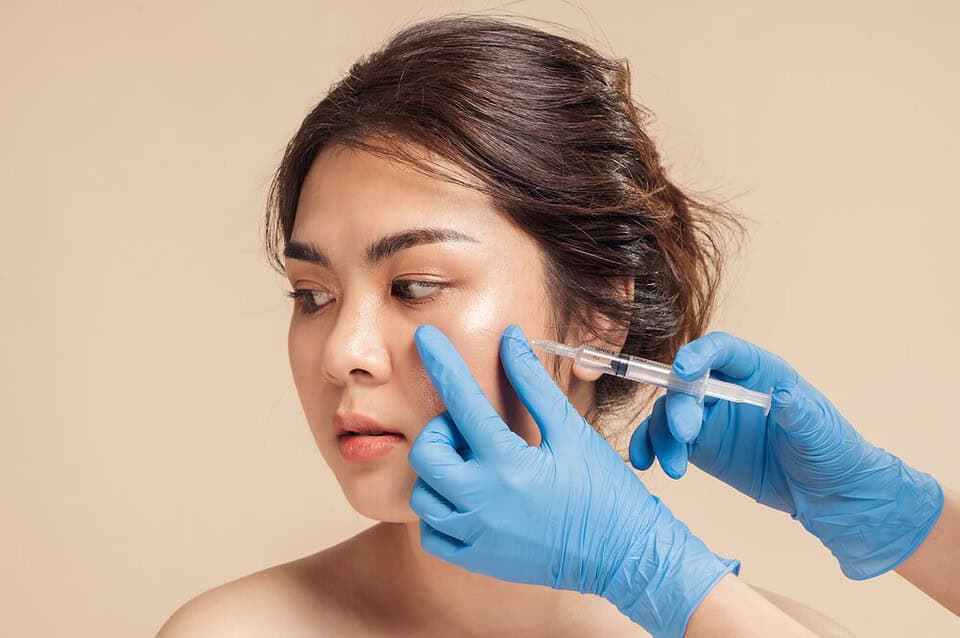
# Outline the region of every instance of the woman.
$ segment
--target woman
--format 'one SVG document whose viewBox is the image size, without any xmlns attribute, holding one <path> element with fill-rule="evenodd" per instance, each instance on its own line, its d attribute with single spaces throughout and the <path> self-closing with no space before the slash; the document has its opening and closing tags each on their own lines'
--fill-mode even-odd
<svg viewBox="0 0 960 638">
<path fill-rule="evenodd" d="M 723 230 L 737 226 L 732 214 L 689 197 L 670 182 L 643 127 L 644 112 L 630 98 L 628 65 L 602 57 L 581 43 L 504 21 L 475 17 L 452 17 L 421 22 L 399 33 L 381 50 L 359 61 L 309 114 L 289 144 L 272 186 L 266 238 L 274 263 L 287 276 L 295 303 L 289 334 L 289 354 L 295 383 L 315 440 L 352 507 L 380 523 L 334 547 L 218 587 L 182 606 L 159 633 L 165 638 L 214 635 L 483 636 L 643 636 L 648 634 L 604 599 L 575 592 L 502 581 L 455 567 L 424 552 L 409 498 L 417 476 L 408 462 L 409 447 L 426 423 L 444 409 L 414 347 L 416 326 L 433 323 L 455 342 L 484 392 L 512 430 L 533 446 L 539 441 L 539 429 L 505 379 L 498 360 L 497 327 L 515 322 L 529 334 L 575 343 L 587 342 L 665 362 L 707 326 L 721 272 Z M 554 376 L 579 413 L 605 431 L 613 423 L 635 424 L 637 416 L 627 409 L 637 398 L 635 384 L 558 364 Z M 798 604 L 767 592 L 765 596 L 821 636 L 843 634 L 839 626 Z"/>
</svg>

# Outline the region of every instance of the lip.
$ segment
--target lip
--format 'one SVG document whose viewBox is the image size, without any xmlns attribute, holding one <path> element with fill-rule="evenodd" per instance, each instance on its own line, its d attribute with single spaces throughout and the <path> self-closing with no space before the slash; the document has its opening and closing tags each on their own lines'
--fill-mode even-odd
<svg viewBox="0 0 960 638">
<path fill-rule="evenodd" d="M 343 458 L 348 461 L 355 462 L 369 462 L 388 455 L 392 451 L 396 449 L 405 441 L 405 437 L 397 432 L 379 435 L 355 434 L 348 434 L 338 437 L 338 448 Z"/>
<path fill-rule="evenodd" d="M 339 451 L 345 460 L 353 462 L 369 462 L 387 455 L 406 440 L 405 435 L 399 431 L 391 429 L 369 416 L 351 412 L 337 411 L 332 418 L 333 426 L 337 436 Z M 379 432 L 383 434 L 372 435 L 371 432 Z"/>
<path fill-rule="evenodd" d="M 349 433 L 384 432 L 404 436 L 402 432 L 384 425 L 371 417 L 359 413 L 339 411 L 333 414 L 332 422 L 335 433 L 339 437 Z"/>
</svg>

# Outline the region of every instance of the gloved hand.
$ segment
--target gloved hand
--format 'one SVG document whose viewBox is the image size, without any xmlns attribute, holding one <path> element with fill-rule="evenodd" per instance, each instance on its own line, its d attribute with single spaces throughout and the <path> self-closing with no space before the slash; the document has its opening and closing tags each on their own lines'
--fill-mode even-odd
<svg viewBox="0 0 960 638">
<path fill-rule="evenodd" d="M 485 397 L 462 358 L 443 333 L 431 325 L 421 325 L 414 336 L 423 363 L 447 409 L 429 421 L 414 442 L 408 460 L 418 475 L 409 505 L 420 517 L 421 544 L 429 553 L 468 570 L 512 582 L 536 584 L 603 596 L 655 636 L 682 636 L 691 612 L 726 572 L 739 572 L 739 561 L 718 558 L 648 490 L 626 463 L 578 413 L 542 366 L 518 326 L 507 327 L 500 340 L 500 357 L 507 377 L 541 430 L 542 443 L 534 448 L 509 429 Z"/>
<path fill-rule="evenodd" d="M 629 448 L 631 463 L 638 469 L 648 469 L 656 456 L 667 474 L 679 479 L 688 461 L 761 503 L 788 513 L 825 544 L 839 561 L 843 574 L 855 580 L 867 579 L 894 568 L 919 546 L 935 523 L 944 505 L 942 486 L 930 475 L 913 469 L 897 457 L 865 440 L 823 395 L 781 358 L 728 334 L 715 331 L 683 346 L 675 358 L 672 371 L 684 380 L 695 380 L 711 370 L 711 376 L 761 391 L 775 390 L 769 416 L 760 408 L 708 398 L 701 404 L 691 395 L 671 391 L 657 400 L 651 415 L 634 431 Z"/>
</svg>

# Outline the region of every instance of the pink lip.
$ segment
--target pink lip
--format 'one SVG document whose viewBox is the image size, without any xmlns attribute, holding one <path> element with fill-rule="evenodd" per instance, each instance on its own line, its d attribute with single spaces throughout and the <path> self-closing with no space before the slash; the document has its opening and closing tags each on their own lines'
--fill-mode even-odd
<svg viewBox="0 0 960 638">
<path fill-rule="evenodd" d="M 338 439 L 339 451 L 345 460 L 359 462 L 367 461 L 378 458 L 387 454 L 406 439 L 404 434 L 388 427 L 368 416 L 352 412 L 336 411 L 332 420 L 334 429 Z M 381 434 L 370 434 L 376 432 Z"/>
<path fill-rule="evenodd" d="M 344 459 L 348 461 L 360 462 L 369 461 L 389 454 L 392 450 L 405 441 L 405 437 L 398 433 L 377 435 L 353 434 L 344 434 L 338 437 L 338 444 L 339 450 Z"/>
</svg>

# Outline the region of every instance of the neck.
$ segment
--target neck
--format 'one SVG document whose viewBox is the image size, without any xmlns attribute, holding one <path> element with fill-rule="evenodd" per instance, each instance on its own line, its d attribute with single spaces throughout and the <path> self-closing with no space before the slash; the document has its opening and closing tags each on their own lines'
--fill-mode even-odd
<svg viewBox="0 0 960 638">
<path fill-rule="evenodd" d="M 504 634 L 558 636 L 569 631 L 571 635 L 587 635 L 620 613 L 602 598 L 569 591 L 557 590 L 549 587 L 507 582 L 468 571 L 429 554 L 420 545 L 419 521 L 410 523 L 382 523 L 378 525 L 380 551 L 391 557 L 390 573 L 384 579 L 395 609 L 409 610 L 409 617 L 404 620 L 418 627 L 436 625 L 441 635 L 483 636 Z"/>
</svg>

